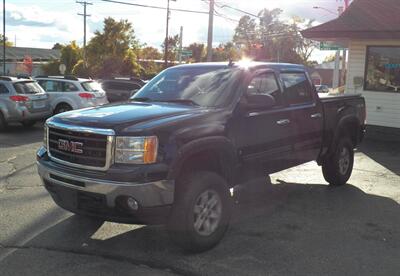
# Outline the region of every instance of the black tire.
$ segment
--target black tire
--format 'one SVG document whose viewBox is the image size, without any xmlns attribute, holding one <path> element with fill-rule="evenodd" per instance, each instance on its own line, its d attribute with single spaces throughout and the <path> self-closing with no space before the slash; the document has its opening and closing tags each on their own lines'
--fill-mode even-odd
<svg viewBox="0 0 400 276">
<path fill-rule="evenodd" d="M 36 121 L 32 120 L 28 121 L 25 121 L 21 122 L 24 127 L 31 127 L 35 125 Z"/>
<path fill-rule="evenodd" d="M 0 131 L 4 131 L 7 127 L 7 124 L 4 117 L 2 113 L 0 111 Z"/>
<path fill-rule="evenodd" d="M 232 206 L 232 201 L 226 181 L 216 173 L 204 171 L 189 174 L 181 179 L 178 184 L 179 186 L 169 220 L 167 226 L 168 231 L 172 241 L 185 250 L 191 252 L 202 252 L 212 248 L 219 243 L 226 231 L 229 224 Z M 217 200 L 213 208 L 209 208 L 212 200 Z M 206 200 L 206 204 L 202 204 L 202 199 Z M 202 213 L 196 215 L 196 211 Z M 195 227 L 195 221 L 199 222 Z"/>
<path fill-rule="evenodd" d="M 344 137 L 339 140 L 336 144 L 335 148 L 332 154 L 324 161 L 322 165 L 322 169 L 323 175 L 326 181 L 331 185 L 336 186 L 340 186 L 346 184 L 351 175 L 353 167 L 354 161 L 354 149 L 353 144 L 350 138 Z"/>
<path fill-rule="evenodd" d="M 62 104 L 58 104 L 55 109 L 54 111 L 54 115 L 68 111 L 72 110 L 72 107 L 70 105 L 63 103 Z"/>
</svg>

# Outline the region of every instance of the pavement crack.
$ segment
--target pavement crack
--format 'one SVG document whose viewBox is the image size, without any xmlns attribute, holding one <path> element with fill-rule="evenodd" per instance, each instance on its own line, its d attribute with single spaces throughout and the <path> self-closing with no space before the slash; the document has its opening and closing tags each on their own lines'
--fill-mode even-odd
<svg viewBox="0 0 400 276">
<path fill-rule="evenodd" d="M 136 266 L 145 266 L 151 269 L 167 271 L 173 273 L 177 275 L 181 275 L 196 276 L 201 274 L 199 274 L 189 270 L 176 267 L 170 265 L 160 260 L 152 260 L 152 261 L 141 259 L 137 259 L 129 257 L 110 254 L 104 253 L 99 253 L 92 251 L 82 251 L 74 249 L 70 249 L 58 248 L 47 246 L 36 246 L 14 245 L 6 245 L 0 243 L 0 248 L 4 249 L 15 250 L 44 250 L 54 252 L 87 256 L 96 257 L 114 261 L 121 262 L 129 263 Z"/>
</svg>

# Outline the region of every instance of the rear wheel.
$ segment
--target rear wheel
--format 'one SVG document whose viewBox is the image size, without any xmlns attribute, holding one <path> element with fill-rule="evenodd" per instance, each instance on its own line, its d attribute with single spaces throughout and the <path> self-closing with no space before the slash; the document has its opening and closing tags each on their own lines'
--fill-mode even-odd
<svg viewBox="0 0 400 276">
<path fill-rule="evenodd" d="M 230 197 L 226 181 L 216 173 L 204 171 L 190 174 L 182 179 L 179 184 L 181 188 L 178 192 L 175 201 L 167 227 L 170 236 L 176 244 L 185 250 L 192 252 L 201 252 L 209 249 L 215 246 L 221 240 L 229 225 L 232 201 Z"/>
<path fill-rule="evenodd" d="M 24 127 L 31 127 L 37 122 L 33 120 L 28 120 L 30 121 L 23 121 L 22 124 Z"/>
<path fill-rule="evenodd" d="M 343 185 L 347 182 L 351 175 L 353 167 L 354 159 L 354 151 L 352 142 L 350 138 L 346 137 L 339 140 L 336 146 L 334 152 L 323 162 L 322 169 L 325 180 L 332 185 L 337 186 Z"/>
<path fill-rule="evenodd" d="M 54 114 L 57 114 L 72 110 L 72 107 L 70 105 L 63 103 L 58 105 L 57 105 L 54 111 Z"/>
</svg>

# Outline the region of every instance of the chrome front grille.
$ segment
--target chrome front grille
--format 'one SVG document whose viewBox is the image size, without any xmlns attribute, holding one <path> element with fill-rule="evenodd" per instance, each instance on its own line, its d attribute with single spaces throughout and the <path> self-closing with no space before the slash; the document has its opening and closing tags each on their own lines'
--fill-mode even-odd
<svg viewBox="0 0 400 276">
<path fill-rule="evenodd" d="M 55 161 L 69 166 L 97 170 L 107 170 L 111 164 L 113 159 L 113 146 L 114 136 L 108 134 L 114 134 L 113 130 L 108 130 L 73 126 L 62 124 L 58 124 L 49 122 L 51 123 L 47 123 L 48 129 L 48 140 L 47 138 L 49 157 Z"/>
</svg>

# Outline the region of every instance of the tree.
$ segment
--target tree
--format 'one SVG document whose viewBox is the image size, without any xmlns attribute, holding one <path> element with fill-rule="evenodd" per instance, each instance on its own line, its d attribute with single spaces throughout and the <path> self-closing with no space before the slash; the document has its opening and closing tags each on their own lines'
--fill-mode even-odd
<svg viewBox="0 0 400 276">
<path fill-rule="evenodd" d="M 179 35 L 174 35 L 176 36 L 169 36 L 168 39 L 168 45 L 167 56 L 167 60 L 173 62 L 176 60 L 176 55 L 178 48 L 179 39 Z M 163 56 L 165 52 L 165 41 L 161 46 L 163 50 Z"/>
<path fill-rule="evenodd" d="M 205 45 L 200 43 L 192 43 L 185 49 L 193 51 L 192 52 L 192 57 L 191 59 L 195 62 L 200 62 L 204 59 L 205 55 Z"/>
<path fill-rule="evenodd" d="M 157 60 L 162 59 L 162 54 L 156 48 L 149 46 L 143 48 L 139 50 L 140 59 L 149 60 Z"/>
<path fill-rule="evenodd" d="M 217 48 L 213 49 L 213 61 L 223 61 L 236 60 L 240 59 L 240 55 L 239 51 L 232 42 L 229 42 L 225 44 L 220 44 Z"/>
<path fill-rule="evenodd" d="M 7 37 L 5 37 L 5 46 L 8 47 L 12 47 L 13 45 L 13 43 L 9 41 Z M 0 34 L 0 45 L 2 46 L 4 43 L 4 39 L 2 34 Z"/>
<path fill-rule="evenodd" d="M 249 18 L 251 17 L 247 15 L 240 18 L 238 25 L 235 29 L 235 32 L 233 38 L 233 42 L 240 47 L 245 45 L 245 49 L 249 52 L 253 44 L 257 42 L 257 37 L 256 24 L 255 19 Z"/>
<path fill-rule="evenodd" d="M 54 50 L 61 50 L 63 46 L 63 45 L 59 43 L 55 43 L 52 48 Z"/>
<path fill-rule="evenodd" d="M 86 59 L 90 74 L 96 77 L 109 77 L 113 75 L 137 75 L 140 70 L 140 66 L 137 62 L 137 58 L 135 52 L 140 46 L 138 41 L 135 36 L 132 24 L 125 20 L 117 21 L 110 17 L 109 17 L 104 20 L 103 31 L 96 31 L 94 36 L 90 41 L 86 49 Z"/>
<path fill-rule="evenodd" d="M 73 41 L 69 44 L 64 46 L 62 44 L 61 49 L 61 63 L 65 64 L 66 65 L 66 69 L 65 74 L 71 74 L 74 67 L 77 63 L 82 57 L 81 50 L 77 44 L 76 45 L 76 41 Z"/>
</svg>

